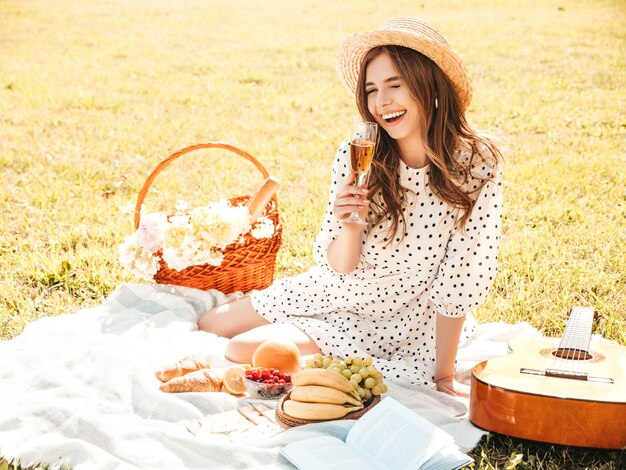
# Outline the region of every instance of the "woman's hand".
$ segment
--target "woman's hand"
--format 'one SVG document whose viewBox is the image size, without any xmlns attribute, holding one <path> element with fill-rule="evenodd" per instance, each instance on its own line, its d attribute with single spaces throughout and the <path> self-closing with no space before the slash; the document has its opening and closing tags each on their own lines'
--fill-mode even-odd
<svg viewBox="0 0 626 470">
<path fill-rule="evenodd" d="M 337 220 L 341 221 L 349 216 L 353 211 L 358 211 L 360 218 L 364 220 L 367 215 L 367 209 L 369 205 L 369 200 L 366 199 L 368 191 L 366 187 L 358 187 L 353 184 L 347 185 L 339 191 L 334 201 L 332 213 Z M 349 181 L 354 181 L 354 171 L 351 171 Z"/>
<path fill-rule="evenodd" d="M 464 317 L 451 317 L 436 313 L 436 364 L 434 377 L 437 388 L 437 390 L 453 396 L 469 398 L 469 387 L 454 380 L 455 376 L 455 364 L 459 341 L 465 319 Z"/>
<path fill-rule="evenodd" d="M 453 376 L 449 376 L 447 377 L 443 377 L 435 381 L 437 390 L 452 396 L 460 397 L 465 398 L 469 398 L 470 391 L 470 387 L 455 380 Z"/>
<path fill-rule="evenodd" d="M 361 253 L 361 243 L 360 241 L 363 230 L 363 225 L 354 223 L 344 223 L 336 238 L 328 244 L 327 255 L 328 263 L 333 270 L 339 273 L 350 273 L 355 269 L 360 261 Z M 333 216 L 340 222 L 345 219 L 354 211 L 358 211 L 359 216 L 362 220 L 366 219 L 369 202 L 366 198 L 367 194 L 367 188 L 359 188 L 350 182 L 338 191 L 332 209 Z M 354 171 L 351 171 L 349 181 L 354 181 Z"/>
</svg>

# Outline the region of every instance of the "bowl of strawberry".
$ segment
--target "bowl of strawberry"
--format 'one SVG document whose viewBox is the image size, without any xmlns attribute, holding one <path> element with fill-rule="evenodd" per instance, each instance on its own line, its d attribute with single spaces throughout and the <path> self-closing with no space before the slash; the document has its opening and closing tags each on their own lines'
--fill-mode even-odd
<svg viewBox="0 0 626 470">
<path fill-rule="evenodd" d="M 248 394 L 251 398 L 258 399 L 278 399 L 287 393 L 292 388 L 291 375 L 274 368 L 263 368 L 257 367 L 248 369 L 245 372 L 244 380 Z"/>
</svg>

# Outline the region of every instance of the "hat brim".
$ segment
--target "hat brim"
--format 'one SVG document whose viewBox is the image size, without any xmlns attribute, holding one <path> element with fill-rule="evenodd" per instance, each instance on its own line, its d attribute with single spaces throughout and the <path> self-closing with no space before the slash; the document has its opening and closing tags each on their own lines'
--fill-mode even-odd
<svg viewBox="0 0 626 470">
<path fill-rule="evenodd" d="M 387 45 L 401 46 L 413 49 L 428 57 L 439 66 L 449 79 L 458 94 L 463 110 L 467 109 L 472 99 L 472 87 L 465 67 L 461 60 L 448 48 L 439 43 L 424 37 L 418 36 L 412 33 L 395 30 L 378 30 L 352 34 L 341 43 L 337 55 L 336 64 L 340 81 L 350 93 L 355 94 L 359 74 L 362 62 L 368 52 L 375 47 Z"/>
</svg>

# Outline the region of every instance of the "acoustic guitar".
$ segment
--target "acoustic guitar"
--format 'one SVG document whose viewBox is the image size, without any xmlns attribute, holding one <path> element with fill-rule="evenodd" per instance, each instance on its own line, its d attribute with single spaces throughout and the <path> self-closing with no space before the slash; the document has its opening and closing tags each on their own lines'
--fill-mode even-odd
<svg viewBox="0 0 626 470">
<path fill-rule="evenodd" d="M 608 449 L 626 448 L 626 347 L 608 342 L 591 342 L 592 323 L 595 315 L 594 308 L 574 307 L 571 312 L 562 338 L 521 338 L 510 342 L 509 347 L 513 354 L 482 362 L 472 369 L 470 399 L 470 419 L 473 424 L 482 429 L 519 438 L 557 444 Z"/>
</svg>

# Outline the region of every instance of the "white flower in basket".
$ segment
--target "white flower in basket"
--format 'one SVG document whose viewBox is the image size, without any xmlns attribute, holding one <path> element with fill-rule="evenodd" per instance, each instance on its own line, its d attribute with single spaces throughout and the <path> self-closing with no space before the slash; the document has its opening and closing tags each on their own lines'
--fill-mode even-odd
<svg viewBox="0 0 626 470">
<path fill-rule="evenodd" d="M 259 217 L 252 223 L 249 208 L 242 206 L 233 206 L 226 199 L 220 201 L 188 211 L 188 205 L 181 201 L 176 205 L 177 213 L 169 217 L 161 213 L 149 213 L 141 216 L 141 223 L 135 233 L 125 238 L 119 248 L 120 261 L 122 265 L 142 279 L 150 281 L 159 270 L 159 257 L 171 268 L 180 271 L 190 266 L 207 264 L 218 267 L 223 261 L 225 248 L 240 239 L 249 232 L 251 236 L 257 239 L 273 237 L 275 229 L 273 221 L 266 217 Z"/>
</svg>

